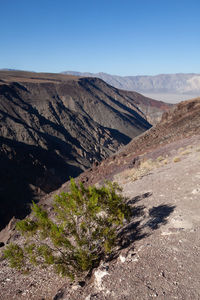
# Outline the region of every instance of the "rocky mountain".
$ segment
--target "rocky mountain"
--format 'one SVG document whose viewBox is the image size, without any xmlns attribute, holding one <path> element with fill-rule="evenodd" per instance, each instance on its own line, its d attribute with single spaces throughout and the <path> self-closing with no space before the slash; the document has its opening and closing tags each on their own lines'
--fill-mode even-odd
<svg viewBox="0 0 200 300">
<path fill-rule="evenodd" d="M 0 295 L 7 299 L 41 299 L 86 300 L 156 299 L 200 299 L 199 284 L 200 260 L 199 256 L 200 238 L 199 198 L 200 192 L 199 184 L 200 118 L 200 98 L 180 103 L 164 114 L 161 121 L 155 126 L 134 139 L 127 145 L 111 156 L 80 175 L 77 180 L 86 184 L 103 183 L 105 179 L 117 181 L 124 189 L 124 193 L 133 209 L 130 223 L 124 226 L 119 236 L 127 243 L 120 244 L 113 259 L 105 262 L 93 270 L 91 276 L 73 284 L 53 274 L 51 267 L 47 270 L 36 267 L 31 270 L 28 277 L 16 270 L 11 270 L 6 261 L 0 258 L 0 278 L 2 285 Z M 6 229 L 0 233 L 0 242 L 18 241 L 20 244 L 20 238 L 14 229 L 14 219 Z M 45 196 L 40 201 L 51 212 L 51 205 L 54 195 L 68 190 L 68 181 L 58 190 Z"/>
<path fill-rule="evenodd" d="M 154 76 L 122 76 L 112 75 L 104 73 L 85 73 L 70 71 L 66 71 L 65 74 L 71 74 L 81 76 L 85 76 L 96 77 L 100 78 L 116 88 L 133 91 L 133 90 L 152 98 L 161 100 L 166 101 L 172 103 L 178 102 L 194 97 L 200 96 L 200 74 L 162 74 Z"/>
<path fill-rule="evenodd" d="M 161 117 L 163 111 L 168 109 L 168 105 L 145 97 L 135 92 L 128 92 L 116 89 L 97 78 L 87 78 L 70 76 L 58 74 L 43 74 L 14 71 L 0 71 L 0 78 L 0 191 L 0 226 L 4 226 L 13 215 L 23 217 L 31 201 L 56 189 L 71 176 L 75 177 L 88 168 L 96 161 L 100 161 L 115 152 L 122 146 L 126 144 L 133 138 L 151 127 L 149 121 L 153 123 Z"/>
</svg>

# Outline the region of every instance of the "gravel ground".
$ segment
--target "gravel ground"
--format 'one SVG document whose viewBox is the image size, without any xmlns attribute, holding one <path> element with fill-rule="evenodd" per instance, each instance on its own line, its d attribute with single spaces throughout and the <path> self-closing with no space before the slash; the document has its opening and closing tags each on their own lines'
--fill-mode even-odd
<svg viewBox="0 0 200 300">
<path fill-rule="evenodd" d="M 132 226 L 129 226 L 128 234 L 130 245 L 122 250 L 118 258 L 107 265 L 102 265 L 94 273 L 91 282 L 83 288 L 78 287 L 75 292 L 70 292 L 65 291 L 63 296 L 59 299 L 73 300 L 78 299 L 90 300 L 94 299 L 103 300 L 134 300 L 138 299 L 142 300 L 155 298 L 164 300 L 177 299 L 181 300 L 200 299 L 200 256 L 199 252 L 200 246 L 200 167 L 199 136 L 192 140 L 193 144 L 193 148 L 190 147 L 190 140 L 187 141 L 187 149 L 170 148 L 168 153 L 164 152 L 168 155 L 168 163 L 152 170 L 141 179 L 133 182 L 122 173 L 119 181 L 123 182 L 123 187 L 126 195 L 130 198 L 137 209 L 135 211 L 137 216 L 133 217 Z M 172 159 L 176 156 L 180 157 L 180 161 L 176 162 Z M 179 145 L 175 145 L 182 147 L 181 141 Z"/>
</svg>

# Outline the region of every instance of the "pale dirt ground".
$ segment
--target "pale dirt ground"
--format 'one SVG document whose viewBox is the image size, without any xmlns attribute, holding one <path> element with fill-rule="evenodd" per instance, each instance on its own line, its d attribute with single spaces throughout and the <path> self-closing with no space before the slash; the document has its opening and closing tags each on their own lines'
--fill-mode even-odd
<svg viewBox="0 0 200 300">
<path fill-rule="evenodd" d="M 102 300 L 142 300 L 155 298 L 165 300 L 177 299 L 180 300 L 200 299 L 200 179 L 200 143 L 199 136 L 192 140 L 194 147 L 186 150 L 192 152 L 185 155 L 179 153 L 186 152 L 182 149 L 178 150 L 171 150 L 168 154 L 168 164 L 152 170 L 141 179 L 134 182 L 122 174 L 119 180 L 123 185 L 125 195 L 129 197 L 135 205 L 138 217 L 133 218 L 132 226 L 129 226 L 129 238 L 138 239 L 128 247 L 123 249 L 119 257 L 107 266 L 106 265 L 99 268 L 98 272 L 94 273 L 93 280 L 90 284 L 82 288 L 79 287 L 75 293 L 66 293 L 59 299 L 72 300 L 78 299 L 91 300 L 95 299 Z M 175 163 L 172 159 L 176 156 L 180 156 L 180 161 Z M 189 139 L 186 144 L 190 145 Z"/>
<path fill-rule="evenodd" d="M 118 176 L 119 183 L 123 184 L 124 194 L 130 198 L 130 202 L 135 208 L 135 215 L 124 234 L 126 234 L 129 242 L 121 251 L 119 257 L 109 263 L 104 264 L 94 271 L 91 279 L 84 287 L 76 286 L 71 287 L 64 280 L 57 277 L 50 271 L 35 270 L 29 276 L 25 276 L 9 268 L 4 260 L 0 262 L 0 300 L 11 299 L 52 299 L 59 287 L 66 283 L 64 288 L 57 295 L 54 299 L 77 300 L 137 300 L 156 299 L 167 300 L 176 299 L 181 300 L 200 299 L 200 168 L 200 138 L 196 136 L 179 145 L 174 149 L 167 146 L 163 151 L 167 156 L 167 164 L 153 168 L 140 179 L 133 182 L 126 172 Z M 175 163 L 172 159 L 177 155 L 181 160 Z M 177 150 L 184 145 L 185 149 Z M 180 154 L 186 150 L 188 154 Z M 190 145 L 194 146 L 186 149 Z"/>
</svg>

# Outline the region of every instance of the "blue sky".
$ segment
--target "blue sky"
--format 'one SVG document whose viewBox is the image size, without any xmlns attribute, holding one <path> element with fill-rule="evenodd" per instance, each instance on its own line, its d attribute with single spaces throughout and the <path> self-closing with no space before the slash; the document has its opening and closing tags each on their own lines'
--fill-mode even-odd
<svg viewBox="0 0 200 300">
<path fill-rule="evenodd" d="M 0 68 L 11 68 L 29 70 L 41 72 L 58 72 L 69 70 L 96 72 L 104 72 L 121 75 L 153 75 L 163 73 L 200 73 L 200 0 L 90 0 L 0 0 Z"/>
</svg>

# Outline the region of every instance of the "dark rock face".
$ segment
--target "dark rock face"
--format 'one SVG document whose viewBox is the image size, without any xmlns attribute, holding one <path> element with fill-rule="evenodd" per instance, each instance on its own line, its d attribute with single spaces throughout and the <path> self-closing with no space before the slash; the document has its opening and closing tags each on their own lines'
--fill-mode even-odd
<svg viewBox="0 0 200 300">
<path fill-rule="evenodd" d="M 144 106 L 145 100 L 142 95 L 132 92 L 124 92 L 110 86 L 98 78 L 81 78 L 64 75 L 1 71 L 0 76 L 1 80 L 0 87 L 0 215 L 0 228 L 6 224 L 13 215 L 23 218 L 29 209 L 29 204 L 33 200 L 37 201 L 39 197 L 56 189 L 71 176 L 75 177 L 94 163 L 98 162 L 107 157 L 129 142 L 133 138 L 151 127 L 141 109 L 137 107 L 140 102 Z"/>
</svg>

